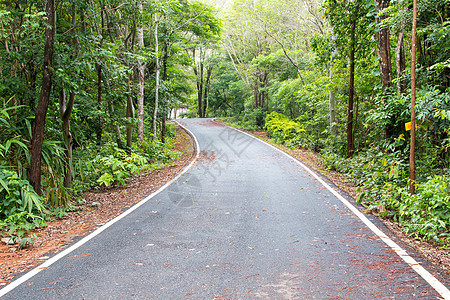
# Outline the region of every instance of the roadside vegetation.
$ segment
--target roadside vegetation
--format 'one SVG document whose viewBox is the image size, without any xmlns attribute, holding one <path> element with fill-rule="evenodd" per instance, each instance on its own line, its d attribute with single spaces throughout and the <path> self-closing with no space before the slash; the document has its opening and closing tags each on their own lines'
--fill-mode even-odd
<svg viewBox="0 0 450 300">
<path fill-rule="evenodd" d="M 45 226 L 49 220 L 66 216 L 70 211 L 79 210 L 82 191 L 125 185 L 131 176 L 142 175 L 165 164 L 180 154 L 173 150 L 175 127 L 165 122 L 172 110 L 185 104 L 195 89 L 195 75 L 193 67 L 197 62 L 197 53 L 204 51 L 204 45 L 215 43 L 220 32 L 220 23 L 211 5 L 193 1 L 135 1 L 127 2 L 111 0 L 43 1 L 7 1 L 0 2 L 0 235 L 11 243 L 18 243 L 21 248 L 37 239 L 29 233 L 34 229 Z"/>
<path fill-rule="evenodd" d="M 225 14 L 222 57 L 216 60 L 214 66 L 216 71 L 212 80 L 210 108 L 215 116 L 227 117 L 228 123 L 249 130 L 266 130 L 273 141 L 294 148 L 310 149 L 319 153 L 323 164 L 328 168 L 346 174 L 359 189 L 358 201 L 366 206 L 367 211 L 397 221 L 408 235 L 430 241 L 440 247 L 447 248 L 450 244 L 449 132 L 450 126 L 450 45 L 448 37 L 450 30 L 450 11 L 445 1 L 419 2 L 418 13 L 416 77 L 416 142 L 414 194 L 410 193 L 410 131 L 407 123 L 411 121 L 411 71 L 412 1 L 326 1 L 322 2 L 298 1 L 253 1 L 239 0 Z"/>
</svg>

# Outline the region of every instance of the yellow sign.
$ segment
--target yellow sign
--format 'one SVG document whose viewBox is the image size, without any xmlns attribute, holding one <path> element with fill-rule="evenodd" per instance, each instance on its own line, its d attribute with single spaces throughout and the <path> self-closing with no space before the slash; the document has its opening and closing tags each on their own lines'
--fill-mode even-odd
<svg viewBox="0 0 450 300">
<path fill-rule="evenodd" d="M 410 131 L 411 129 L 411 122 L 407 122 L 409 123 L 405 123 L 405 129 L 406 131 Z"/>
<path fill-rule="evenodd" d="M 411 122 L 407 122 L 409 123 L 405 123 L 405 129 L 406 131 L 410 131 L 411 129 Z M 415 124 L 415 128 L 417 129 L 417 121 Z"/>
</svg>

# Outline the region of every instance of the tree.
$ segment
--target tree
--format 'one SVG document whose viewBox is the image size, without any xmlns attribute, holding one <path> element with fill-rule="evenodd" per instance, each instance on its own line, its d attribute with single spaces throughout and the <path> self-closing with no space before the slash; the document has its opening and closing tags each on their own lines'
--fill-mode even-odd
<svg viewBox="0 0 450 300">
<path fill-rule="evenodd" d="M 159 22 L 157 14 L 156 13 L 154 17 L 155 19 L 154 35 L 155 39 L 155 69 L 156 73 L 155 78 L 156 82 L 155 83 L 155 102 L 154 106 L 153 123 L 153 140 L 157 140 L 157 124 L 158 106 L 159 98 L 160 76 L 160 71 L 161 69 L 159 57 L 159 49 L 158 32 L 158 28 Z"/>
<path fill-rule="evenodd" d="M 137 107 L 137 112 L 138 118 L 137 133 L 139 142 L 143 144 L 144 138 L 144 96 L 145 74 L 145 63 L 141 60 L 139 58 L 137 62 L 138 66 L 137 68 L 138 72 L 138 84 Z M 138 45 L 140 49 L 144 49 L 144 30 L 141 24 L 137 29 L 137 33 Z M 137 3 L 139 12 L 142 16 L 143 12 L 143 6 L 141 1 Z M 157 22 L 155 25 L 155 35 L 157 35 Z M 155 42 L 157 46 L 157 37 Z M 155 106 L 157 110 L 157 103 Z M 154 133 L 155 135 L 155 128 Z M 156 20 L 156 14 L 155 17 Z"/>
<path fill-rule="evenodd" d="M 392 71 L 390 50 L 390 37 L 389 28 L 387 24 L 382 22 L 387 18 L 386 14 L 385 9 L 389 7 L 390 0 L 377 0 L 378 23 L 379 23 L 378 42 L 377 47 L 379 59 L 381 80 L 383 89 L 384 90 L 392 85 Z"/>
<path fill-rule="evenodd" d="M 206 116 L 206 89 L 210 89 L 207 85 L 208 81 L 208 76 L 211 76 L 212 73 L 208 71 L 210 67 L 206 65 L 209 61 L 210 56 L 212 56 L 213 50 L 219 39 L 221 29 L 219 20 L 215 15 L 214 10 L 212 6 L 203 4 L 199 2 L 195 2 L 191 4 L 189 15 L 191 15 L 187 21 L 187 30 L 190 36 L 190 42 L 188 47 L 192 55 L 192 59 L 193 63 L 192 68 L 196 79 L 198 116 L 202 118 Z M 205 72 L 207 77 L 205 79 Z"/>
<path fill-rule="evenodd" d="M 47 25 L 48 25 L 45 31 L 45 41 L 43 71 L 43 77 L 41 91 L 38 104 L 36 109 L 31 143 L 30 164 L 30 182 L 37 194 L 41 194 L 41 154 L 44 135 L 45 121 L 49 104 L 50 96 L 52 85 L 52 70 L 53 50 L 55 30 L 55 20 L 56 16 L 55 9 L 55 4 L 54 0 L 47 0 L 46 5 Z"/>
<path fill-rule="evenodd" d="M 412 33 L 412 45 L 411 72 L 411 130 L 410 153 L 410 178 L 409 191 L 411 195 L 415 195 L 415 186 L 416 182 L 415 169 L 415 136 L 416 132 L 415 128 L 416 122 L 415 108 L 416 88 L 415 68 L 416 64 L 416 41 L 417 19 L 417 0 L 413 0 L 413 10 Z"/>
<path fill-rule="evenodd" d="M 369 24 L 373 21 L 367 17 L 369 11 L 373 9 L 372 5 L 362 1 L 351 1 L 337 2 L 330 0 L 324 4 L 325 10 L 325 14 L 333 28 L 333 33 L 336 34 L 336 43 L 340 52 L 349 56 L 349 81 L 348 94 L 347 117 L 346 127 L 347 145 L 347 157 L 351 157 L 355 151 L 354 140 L 355 133 L 354 122 L 355 82 L 355 69 L 358 57 L 364 53 L 367 47 L 366 42 L 371 34 L 371 30 L 369 30 Z"/>
</svg>

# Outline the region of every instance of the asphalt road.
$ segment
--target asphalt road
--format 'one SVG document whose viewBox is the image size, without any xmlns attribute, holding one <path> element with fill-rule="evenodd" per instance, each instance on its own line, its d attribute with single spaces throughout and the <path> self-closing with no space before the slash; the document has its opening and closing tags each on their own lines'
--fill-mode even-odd
<svg viewBox="0 0 450 300">
<path fill-rule="evenodd" d="M 295 161 L 261 141 L 208 120 L 182 120 L 181 122 L 197 137 L 200 147 L 200 157 L 190 170 L 161 192 L 118 221 L 96 233 L 80 246 L 30 278 L 5 295 L 4 299 L 415 299 L 438 299 L 447 297 L 444 286 L 440 294 L 409 265 L 334 194 Z M 383 232 L 388 231 L 374 220 Z M 425 278 L 434 283 L 435 277 Z"/>
</svg>

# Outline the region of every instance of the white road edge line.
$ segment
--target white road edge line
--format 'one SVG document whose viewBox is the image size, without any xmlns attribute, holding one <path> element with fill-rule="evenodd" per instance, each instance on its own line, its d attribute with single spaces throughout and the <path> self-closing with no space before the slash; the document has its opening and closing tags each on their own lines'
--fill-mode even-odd
<svg viewBox="0 0 450 300">
<path fill-rule="evenodd" d="M 450 300 L 450 292 L 448 288 L 437 279 L 396 243 L 391 239 L 353 205 L 322 179 L 314 172 L 300 161 L 294 157 L 269 143 L 252 135 L 231 126 L 225 125 L 230 128 L 236 130 L 272 147 L 274 149 L 280 152 L 297 163 L 316 179 L 346 206 L 373 232 L 394 251 L 415 271 L 426 281 L 446 300 Z"/>
<path fill-rule="evenodd" d="M 174 121 L 190 134 L 195 142 L 196 154 L 192 162 L 187 166 L 175 177 L 157 190 L 124 212 L 97 229 L 73 245 L 59 253 L 22 276 L 0 290 L 0 297 L 5 295 L 40 272 L 67 255 L 98 235 L 105 230 L 131 213 L 154 197 L 165 189 L 189 170 L 195 163 L 198 160 L 200 152 L 198 140 L 193 133 L 177 121 Z"/>
</svg>

